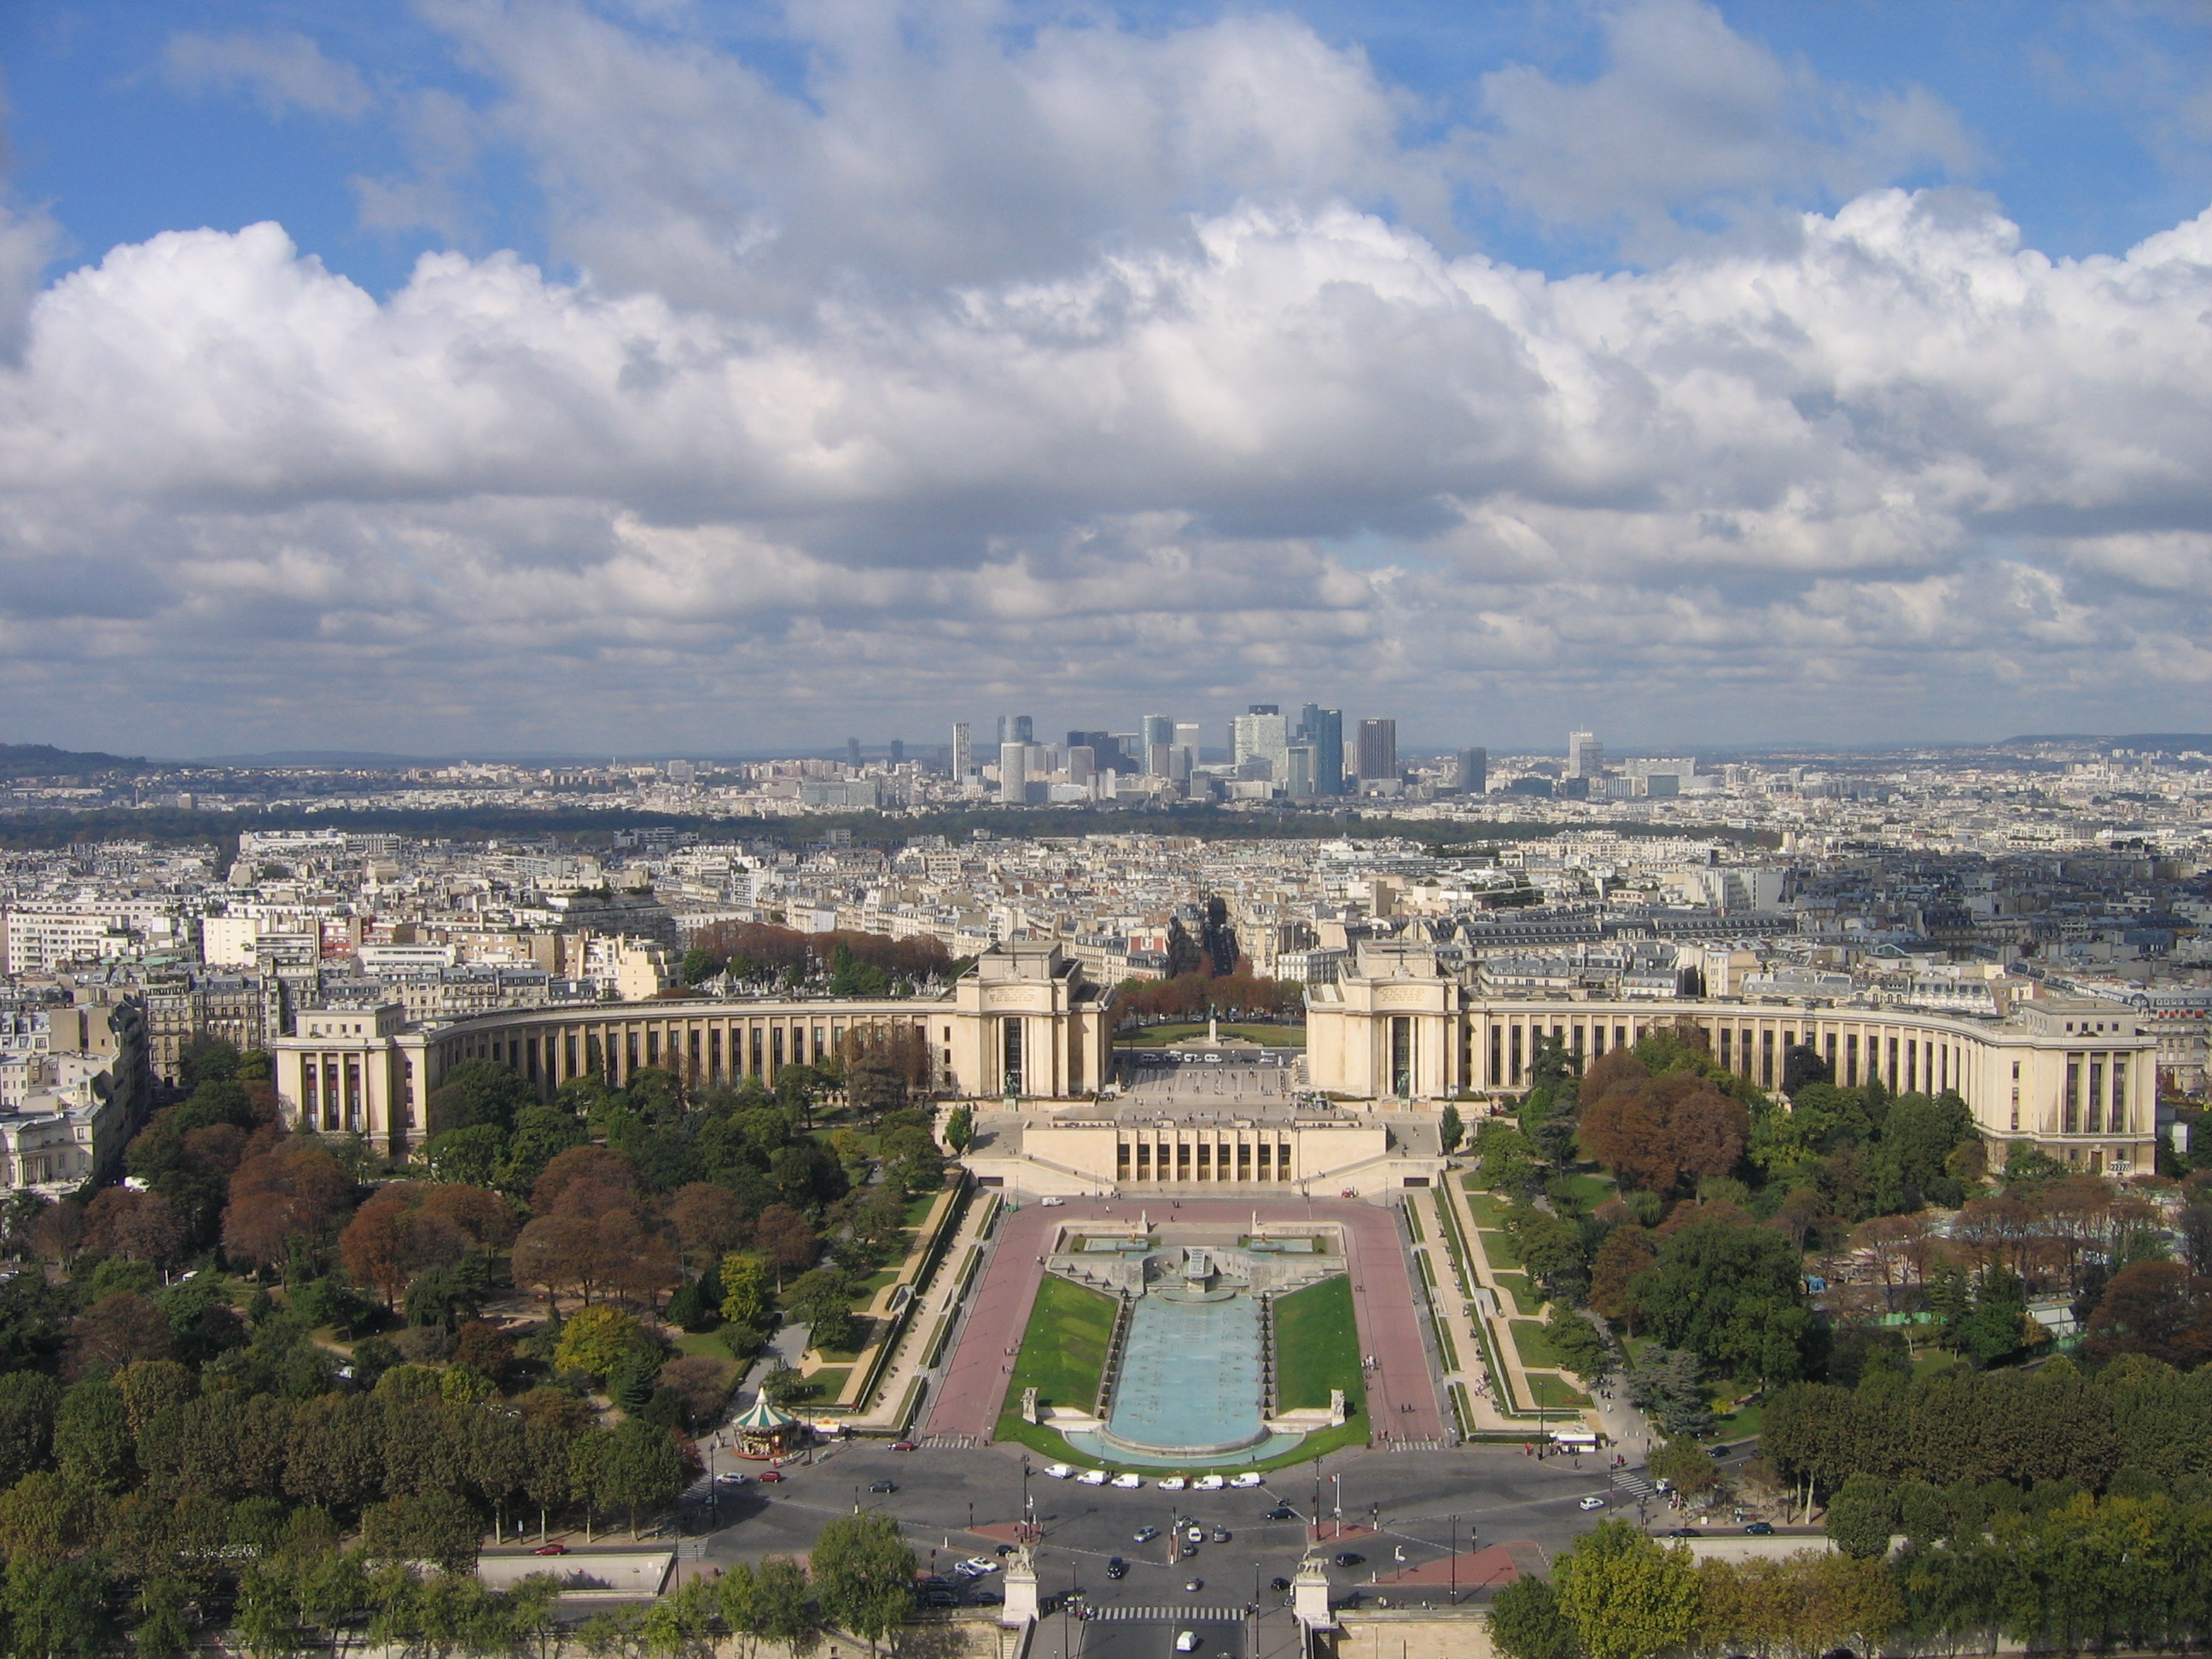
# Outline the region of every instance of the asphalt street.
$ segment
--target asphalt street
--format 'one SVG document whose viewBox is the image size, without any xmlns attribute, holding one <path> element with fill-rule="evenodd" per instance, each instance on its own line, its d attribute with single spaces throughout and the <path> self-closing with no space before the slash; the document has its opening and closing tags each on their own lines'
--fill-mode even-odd
<svg viewBox="0 0 2212 1659">
<path fill-rule="evenodd" d="M 1091 1487 L 1043 1477 L 1044 1460 L 1030 1453 L 1028 1488 L 1043 1536 L 1037 1553 L 1041 1593 L 1048 1599 L 1077 1589 L 1092 1608 L 1278 1605 L 1268 1580 L 1290 1575 L 1307 1552 L 1316 1487 L 1312 1464 L 1276 1472 L 1261 1488 L 1202 1492 Z M 1323 1460 L 1320 1485 L 1323 1548 L 1331 1555 L 1330 1577 L 1342 1594 L 1380 1574 L 1476 1547 L 1528 1540 L 1551 1556 L 1617 1508 L 1633 1516 L 1635 1504 L 1613 1492 L 1603 1458 L 1534 1460 L 1514 1447 L 1480 1446 L 1416 1454 L 1351 1450 Z M 812 1466 L 793 1466 L 785 1482 L 722 1489 L 720 1524 L 709 1528 L 702 1504 L 691 1510 L 685 1550 L 710 1562 L 806 1553 L 823 1524 L 862 1505 L 895 1516 L 925 1568 L 943 1571 L 969 1555 L 988 1555 L 1022 1516 L 1024 1449 L 1011 1446 L 895 1452 L 872 1441 L 828 1448 Z M 1165 1530 L 1180 1517 L 1209 1531 L 1191 1559 L 1172 1560 L 1165 1535 L 1139 1544 L 1133 1534 L 1146 1526 Z M 1583 1512 L 1577 1501 L 1592 1493 L 1608 1497 L 1606 1511 Z M 1129 1564 L 1124 1579 L 1109 1579 L 1106 1562 L 1117 1554 Z M 1265 1513 L 1282 1504 L 1297 1518 L 1271 1522 Z M 1364 1558 L 1354 1566 L 1333 1564 L 1340 1549 Z M 1210 1541 L 1217 1522 L 1232 1532 L 1228 1544 Z M 869 1489 L 886 1478 L 899 1488 L 885 1495 Z M 1338 1524 L 1358 1535 L 1334 1537 Z"/>
</svg>

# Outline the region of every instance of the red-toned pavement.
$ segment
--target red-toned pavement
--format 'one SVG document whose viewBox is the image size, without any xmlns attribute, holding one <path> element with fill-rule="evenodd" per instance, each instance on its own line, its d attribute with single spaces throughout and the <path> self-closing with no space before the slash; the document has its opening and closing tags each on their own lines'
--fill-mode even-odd
<svg viewBox="0 0 2212 1659">
<path fill-rule="evenodd" d="M 1156 1220 L 1212 1225 L 1249 1223 L 1256 1207 L 1263 1223 L 1324 1219 L 1344 1227 L 1361 1355 L 1378 1361 L 1365 1381 L 1370 1431 L 1378 1445 L 1395 1439 L 1435 1439 L 1445 1432 L 1413 1300 L 1413 1291 L 1393 1215 L 1383 1207 L 1348 1200 L 1291 1201 L 1172 1200 L 1150 1196 L 1144 1199 L 1072 1200 L 1065 1206 L 1030 1205 L 1002 1220 L 994 1255 L 980 1285 L 927 1425 L 928 1435 L 982 1437 L 990 1434 L 1002 1406 L 1018 1346 L 1043 1269 L 1041 1257 L 1056 1227 L 1076 1222 L 1134 1222 L 1143 1212 Z"/>
<path fill-rule="evenodd" d="M 1534 1543 L 1523 1542 L 1497 1545 L 1379 1575 L 1374 1583 L 1382 1587 L 1455 1588 L 1461 1593 L 1484 1589 L 1494 1589 L 1517 1583 L 1522 1576 L 1512 1555 L 1515 1551 L 1525 1553 L 1535 1550 Z"/>
</svg>

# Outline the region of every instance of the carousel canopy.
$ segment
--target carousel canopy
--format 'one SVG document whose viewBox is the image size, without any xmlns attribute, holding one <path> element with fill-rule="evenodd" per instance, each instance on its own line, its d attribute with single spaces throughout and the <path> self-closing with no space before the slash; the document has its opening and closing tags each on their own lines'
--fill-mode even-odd
<svg viewBox="0 0 2212 1659">
<path fill-rule="evenodd" d="M 763 1391 L 757 1395 L 754 1403 L 732 1420 L 732 1426 L 740 1430 L 766 1432 L 792 1425 L 796 1419 L 793 1414 L 780 1408 L 769 1401 Z"/>
</svg>

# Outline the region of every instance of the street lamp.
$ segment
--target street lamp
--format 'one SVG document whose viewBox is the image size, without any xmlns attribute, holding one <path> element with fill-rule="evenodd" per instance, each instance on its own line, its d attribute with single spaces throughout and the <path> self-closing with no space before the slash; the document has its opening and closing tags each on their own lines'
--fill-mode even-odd
<svg viewBox="0 0 2212 1659">
<path fill-rule="evenodd" d="M 1449 1516 L 1447 1548 L 1449 1559 L 1449 1605 L 1456 1606 L 1456 1595 L 1457 1522 L 1455 1514 Z"/>
</svg>

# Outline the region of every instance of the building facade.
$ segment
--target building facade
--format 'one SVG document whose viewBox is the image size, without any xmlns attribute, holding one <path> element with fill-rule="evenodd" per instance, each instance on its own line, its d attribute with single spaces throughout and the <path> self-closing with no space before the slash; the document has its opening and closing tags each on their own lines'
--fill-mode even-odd
<svg viewBox="0 0 2212 1659">
<path fill-rule="evenodd" d="M 428 1097 L 463 1060 L 486 1060 L 513 1067 L 544 1097 L 569 1080 L 597 1073 L 617 1088 L 644 1066 L 674 1071 L 702 1085 L 755 1079 L 771 1087 L 781 1069 L 836 1055 L 854 1034 L 910 1027 L 930 1056 L 933 1087 L 974 1097 L 1068 1100 L 1094 1092 L 1109 1073 L 1112 990 L 1096 985 L 1054 945 L 1018 943 L 987 951 L 944 998 L 649 1000 L 512 1009 L 442 1023 L 411 1024 L 402 1004 L 301 1011 L 293 1035 L 272 1041 L 277 1092 L 288 1124 L 304 1132 L 357 1133 L 398 1152 L 429 1135 Z"/>
<path fill-rule="evenodd" d="M 1590 1000 L 1568 997 L 1484 998 L 1439 966 L 1433 949 L 1421 945 L 1368 945 L 1335 982 L 1307 987 L 1309 1080 L 1315 1088 L 1361 1099 L 1425 1103 L 1525 1090 L 1539 1041 L 1550 1036 L 1584 1064 L 1654 1031 L 1686 1024 L 1698 1029 L 1718 1064 L 1769 1090 L 1779 1087 L 1787 1050 L 1809 1045 L 1829 1064 L 1837 1084 L 1857 1087 L 1876 1079 L 1893 1092 L 1956 1091 L 2001 1164 L 2011 1146 L 2027 1144 L 2090 1172 L 2148 1173 L 2154 1166 L 2157 1036 L 2141 1031 L 2134 1012 L 2111 1001 L 2039 1001 L 2021 1005 L 2004 1020 L 1814 999 Z"/>
</svg>

